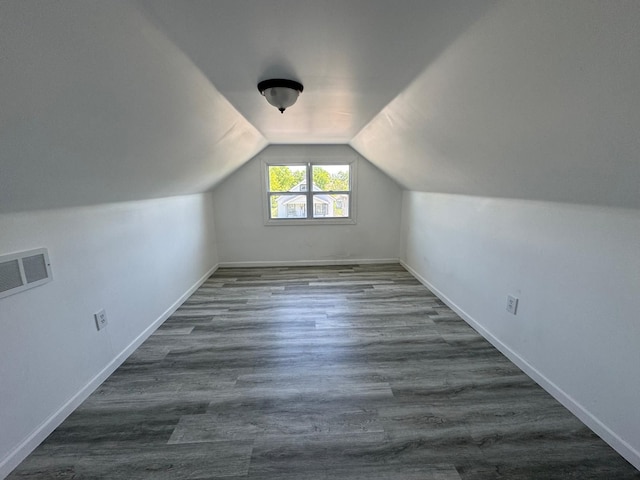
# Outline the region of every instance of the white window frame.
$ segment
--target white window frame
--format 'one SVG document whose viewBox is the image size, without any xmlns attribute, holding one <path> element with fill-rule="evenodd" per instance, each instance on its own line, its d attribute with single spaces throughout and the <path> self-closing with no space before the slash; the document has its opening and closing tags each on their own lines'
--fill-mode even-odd
<svg viewBox="0 0 640 480">
<path fill-rule="evenodd" d="M 356 225 L 357 170 L 357 156 L 348 156 L 337 158 L 333 156 L 330 157 L 306 158 L 305 161 L 293 161 L 287 158 L 262 158 L 262 194 L 264 224 L 269 226 L 324 225 Z M 319 194 L 346 193 L 344 192 L 314 192 L 312 188 L 298 193 L 307 197 L 307 218 L 270 218 L 270 199 L 268 166 L 280 166 L 278 165 L 293 166 L 306 166 L 307 176 L 307 185 L 312 185 L 312 176 L 313 166 L 332 165 L 349 165 L 350 188 L 349 193 L 349 217 L 324 217 L 314 218 L 313 193 Z"/>
</svg>

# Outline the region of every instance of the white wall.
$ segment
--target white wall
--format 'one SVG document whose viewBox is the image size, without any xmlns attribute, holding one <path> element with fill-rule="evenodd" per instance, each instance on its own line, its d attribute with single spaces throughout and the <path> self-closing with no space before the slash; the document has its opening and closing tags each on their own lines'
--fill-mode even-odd
<svg viewBox="0 0 640 480">
<path fill-rule="evenodd" d="M 217 263 L 211 194 L 126 203 L 0 215 L 0 255 L 40 247 L 48 248 L 54 280 L 47 284 L 0 300 L 0 478 L 7 474 L 94 389 L 104 380 L 177 304 Z M 99 333 L 96 329 L 92 314 L 105 307 L 109 325 Z"/>
<path fill-rule="evenodd" d="M 339 159 L 348 156 L 352 157 L 357 155 L 350 147 L 343 145 L 275 145 L 267 148 L 258 156 L 243 166 L 216 188 L 213 195 L 217 232 L 218 251 L 221 264 L 230 264 L 337 263 L 364 261 L 398 260 L 400 218 L 402 191 L 396 183 L 363 158 L 357 159 L 357 225 L 271 226 L 264 226 L 263 212 L 261 159 L 296 159 L 300 161 L 318 157 Z"/>
<path fill-rule="evenodd" d="M 640 305 L 640 210 L 582 206 L 569 204 L 488 198 L 444 194 L 405 192 L 403 197 L 402 260 L 482 333 L 637 467 L 640 468 Z M 516 317 L 505 311 L 507 293 L 521 299 Z"/>
</svg>

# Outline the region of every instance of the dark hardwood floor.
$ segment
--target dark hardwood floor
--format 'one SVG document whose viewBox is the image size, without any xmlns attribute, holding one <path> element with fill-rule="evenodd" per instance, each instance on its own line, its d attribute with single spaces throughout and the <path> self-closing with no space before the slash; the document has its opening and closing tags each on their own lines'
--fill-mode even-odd
<svg viewBox="0 0 640 480">
<path fill-rule="evenodd" d="M 399 265 L 236 269 L 220 269 L 98 389 L 11 475 L 10 479 L 182 479 L 343 480 L 598 479 L 640 479 L 640 473 L 504 357 Z"/>
</svg>

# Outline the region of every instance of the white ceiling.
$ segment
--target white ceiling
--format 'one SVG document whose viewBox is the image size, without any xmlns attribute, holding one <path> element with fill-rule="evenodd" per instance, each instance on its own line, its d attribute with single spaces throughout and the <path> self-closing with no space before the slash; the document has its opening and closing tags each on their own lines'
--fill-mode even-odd
<svg viewBox="0 0 640 480">
<path fill-rule="evenodd" d="M 144 8 L 181 51 L 187 55 L 236 109 L 272 143 L 347 143 L 381 110 L 414 79 L 493 2 L 485 0 L 324 0 L 201 0 L 197 1 L 143 0 Z M 297 104 L 282 115 L 257 96 L 257 83 L 268 78 L 289 78 L 302 82 L 304 90 Z"/>
<path fill-rule="evenodd" d="M 640 1 L 567 0 L 136 0 L 113 2 L 94 0 L 7 0 L 0 3 L 0 212 L 122 201 L 193 193 L 208 190 L 270 143 L 348 143 L 406 188 L 417 190 L 595 204 L 640 208 L 640 58 Z M 261 79 L 284 76 L 301 81 L 306 88 L 296 104 L 281 115 L 260 96 L 255 86 Z"/>
</svg>

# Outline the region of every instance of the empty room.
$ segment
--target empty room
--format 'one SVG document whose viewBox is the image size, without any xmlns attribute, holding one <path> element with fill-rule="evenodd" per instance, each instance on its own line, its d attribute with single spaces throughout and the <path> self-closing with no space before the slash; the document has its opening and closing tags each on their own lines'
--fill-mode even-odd
<svg viewBox="0 0 640 480">
<path fill-rule="evenodd" d="M 7 0 L 0 2 L 0 479 L 181 479 L 342 480 L 640 479 L 640 27 L 640 1 L 630 0 Z"/>
</svg>

